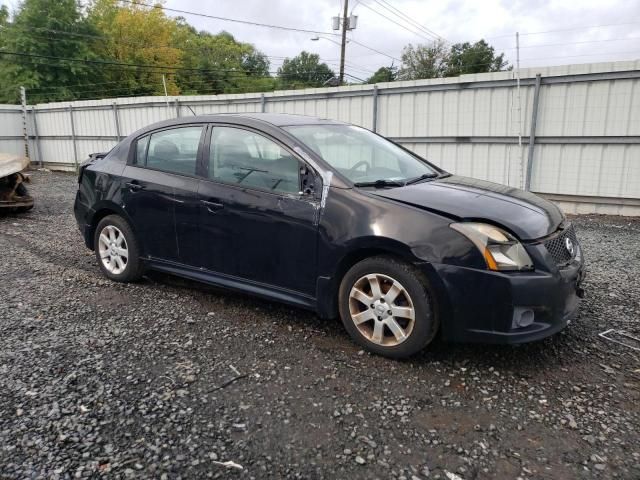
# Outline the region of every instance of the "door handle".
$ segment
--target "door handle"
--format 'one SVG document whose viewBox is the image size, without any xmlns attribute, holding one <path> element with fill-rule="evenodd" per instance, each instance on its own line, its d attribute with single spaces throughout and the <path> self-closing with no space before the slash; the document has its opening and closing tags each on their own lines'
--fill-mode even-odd
<svg viewBox="0 0 640 480">
<path fill-rule="evenodd" d="M 205 200 L 201 200 L 200 202 L 207 207 L 208 211 L 212 213 L 222 209 L 225 206 L 221 203 L 219 203 L 211 201 Z"/>
<path fill-rule="evenodd" d="M 132 182 L 128 182 L 124 184 L 131 190 L 134 191 L 143 190 L 146 188 L 145 186 L 138 183 Z"/>
</svg>

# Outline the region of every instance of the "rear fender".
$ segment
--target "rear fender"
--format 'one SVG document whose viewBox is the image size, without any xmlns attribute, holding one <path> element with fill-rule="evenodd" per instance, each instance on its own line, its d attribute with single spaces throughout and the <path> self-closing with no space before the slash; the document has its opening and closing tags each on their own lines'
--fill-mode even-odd
<svg viewBox="0 0 640 480">
<path fill-rule="evenodd" d="M 114 202 L 109 200 L 103 200 L 96 203 L 96 205 L 87 212 L 87 226 L 85 236 L 85 241 L 88 247 L 93 250 L 95 248 L 94 243 L 95 230 L 99 222 L 105 217 L 109 215 L 117 215 L 123 218 L 128 223 L 135 235 L 137 235 L 136 229 L 134 223 L 127 212 L 121 206 Z"/>
</svg>

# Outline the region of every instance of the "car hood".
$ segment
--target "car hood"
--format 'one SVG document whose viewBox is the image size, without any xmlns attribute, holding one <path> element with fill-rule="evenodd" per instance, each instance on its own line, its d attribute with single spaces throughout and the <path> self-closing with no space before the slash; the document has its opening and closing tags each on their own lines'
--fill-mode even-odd
<svg viewBox="0 0 640 480">
<path fill-rule="evenodd" d="M 486 220 L 504 227 L 523 240 L 537 239 L 553 233 L 563 221 L 564 216 L 558 207 L 549 201 L 528 192 L 515 188 L 472 178 L 453 175 L 448 177 L 390 189 L 380 189 L 373 191 L 375 195 L 439 213 L 456 219 L 477 220 Z"/>
</svg>

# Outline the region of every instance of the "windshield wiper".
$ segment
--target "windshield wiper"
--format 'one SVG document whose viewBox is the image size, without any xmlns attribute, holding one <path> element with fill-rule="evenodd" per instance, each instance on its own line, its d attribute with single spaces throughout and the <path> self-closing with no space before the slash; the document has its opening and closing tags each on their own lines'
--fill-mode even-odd
<svg viewBox="0 0 640 480">
<path fill-rule="evenodd" d="M 437 173 L 426 173 L 408 180 L 405 183 L 405 185 L 413 184 L 423 180 L 434 178 L 436 178 L 440 175 Z"/>
<path fill-rule="evenodd" d="M 400 187 L 405 185 L 405 183 L 398 181 L 386 179 L 378 179 L 378 180 L 366 182 L 358 182 L 354 183 L 354 186 L 359 187 L 373 187 L 377 188 L 390 187 Z"/>
</svg>

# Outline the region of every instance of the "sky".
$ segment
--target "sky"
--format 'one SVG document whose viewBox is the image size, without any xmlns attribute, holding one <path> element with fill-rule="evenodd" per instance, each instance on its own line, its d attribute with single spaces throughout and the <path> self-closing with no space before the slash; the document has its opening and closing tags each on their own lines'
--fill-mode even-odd
<svg viewBox="0 0 640 480">
<path fill-rule="evenodd" d="M 347 34 L 353 41 L 348 43 L 346 52 L 347 72 L 353 81 L 366 78 L 381 66 L 398 65 L 403 47 L 409 44 L 429 43 L 435 38 L 420 27 L 426 28 L 449 43 L 474 42 L 483 38 L 505 55 L 511 64 L 516 65 L 515 31 L 520 32 L 520 66 L 525 67 L 640 59 L 640 0 L 349 0 L 349 11 L 358 17 L 357 28 Z M 197 28 L 214 33 L 225 30 L 231 33 L 240 41 L 252 43 L 270 58 L 272 70 L 276 70 L 284 57 L 293 57 L 303 49 L 317 54 L 337 72 L 341 48 L 330 40 L 341 40 L 331 28 L 331 17 L 340 15 L 342 0 L 165 0 L 166 7 L 218 16 L 325 32 L 319 40 L 313 41 L 314 34 L 265 28 L 170 12 L 165 12 L 172 16 L 180 15 Z M 18 0 L 0 0 L 13 8 Z"/>
</svg>

